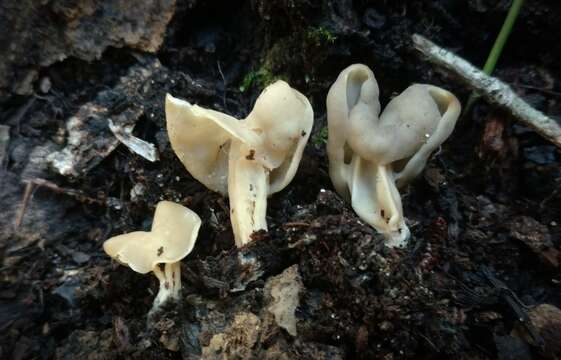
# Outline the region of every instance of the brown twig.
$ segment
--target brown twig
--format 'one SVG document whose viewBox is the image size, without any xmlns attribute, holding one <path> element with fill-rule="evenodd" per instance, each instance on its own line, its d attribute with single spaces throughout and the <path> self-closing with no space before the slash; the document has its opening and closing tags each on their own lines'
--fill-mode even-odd
<svg viewBox="0 0 561 360">
<path fill-rule="evenodd" d="M 309 223 L 301 222 L 287 222 L 282 225 L 282 228 L 306 228 L 310 226 L 310 224 Z"/>
<path fill-rule="evenodd" d="M 27 185 L 26 186 L 21 204 L 18 213 L 16 217 L 15 226 L 15 230 L 17 230 L 20 226 L 23 220 L 24 215 L 31 198 L 34 190 L 36 186 L 33 183 L 29 182 L 25 184 Z"/>
<path fill-rule="evenodd" d="M 106 205 L 106 201 L 102 199 L 93 198 L 85 194 L 79 190 L 64 188 L 59 186 L 51 181 L 39 178 L 32 179 L 28 179 L 21 181 L 26 185 L 22 201 L 15 222 L 15 229 L 18 229 L 23 221 L 26 210 L 32 198 L 34 191 L 40 187 L 46 188 L 56 193 L 70 196 L 83 203 L 90 204 L 95 204 L 104 206 Z"/>
<path fill-rule="evenodd" d="M 20 131 L 20 125 L 21 121 L 27 112 L 35 102 L 35 98 L 31 97 L 24 105 L 19 108 L 13 116 L 9 119 L 7 123 L 13 125 L 14 123 L 16 127 L 16 131 L 19 135 Z"/>
<path fill-rule="evenodd" d="M 66 188 L 61 187 L 51 181 L 39 178 L 36 178 L 28 180 L 24 180 L 24 182 L 33 184 L 38 186 L 47 188 L 52 191 L 56 193 L 63 194 L 73 197 L 79 201 L 83 203 L 90 204 L 95 204 L 104 206 L 106 205 L 106 201 L 102 199 L 95 198 L 88 196 L 83 192 L 79 190 Z"/>
</svg>

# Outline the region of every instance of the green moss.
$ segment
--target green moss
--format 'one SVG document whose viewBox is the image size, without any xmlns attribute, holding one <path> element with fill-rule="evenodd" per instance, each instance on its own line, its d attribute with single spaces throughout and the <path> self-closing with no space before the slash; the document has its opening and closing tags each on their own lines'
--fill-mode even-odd
<svg viewBox="0 0 561 360">
<path fill-rule="evenodd" d="M 323 44 L 331 44 L 335 42 L 337 38 L 332 32 L 323 26 L 317 27 L 309 27 L 305 34 L 307 39 L 311 41 L 317 45 L 317 46 L 321 46 Z"/>
<path fill-rule="evenodd" d="M 243 79 L 241 84 L 238 89 L 242 92 L 244 92 L 248 89 L 255 83 L 257 82 L 259 75 L 258 76 L 258 71 L 252 71 L 248 73 L 247 73 Z"/>
<path fill-rule="evenodd" d="M 262 89 L 269 85 L 277 80 L 281 79 L 282 77 L 274 75 L 268 68 L 262 67 L 260 69 L 253 71 L 249 72 L 243 79 L 241 84 L 238 89 L 242 92 L 247 91 L 251 86 L 255 85 Z"/>
<path fill-rule="evenodd" d="M 239 89 L 241 92 L 245 92 L 254 85 L 261 89 L 262 89 L 274 82 L 278 80 L 287 80 L 288 78 L 285 74 L 279 73 L 279 69 L 282 69 L 286 60 L 285 56 L 290 53 L 287 49 L 286 43 L 282 41 L 278 41 L 263 56 L 260 67 L 256 70 L 250 71 L 243 79 Z"/>
<path fill-rule="evenodd" d="M 326 144 L 327 144 L 328 136 L 328 127 L 324 125 L 317 134 L 313 136 L 312 141 L 315 146 L 320 147 Z"/>
<path fill-rule="evenodd" d="M 277 80 L 279 80 L 279 77 L 275 76 L 270 69 L 263 67 L 258 71 L 258 77 L 257 82 L 260 88 L 264 88 Z"/>
<path fill-rule="evenodd" d="M 278 80 L 284 80 L 290 83 L 292 79 L 296 84 L 306 76 L 312 76 L 313 64 L 320 62 L 326 55 L 324 44 L 331 44 L 336 40 L 336 36 L 326 28 L 321 27 L 310 27 L 301 32 L 294 33 L 289 36 L 278 39 L 268 47 L 262 54 L 258 68 L 254 69 L 245 75 L 239 87 L 240 92 L 244 92 L 253 87 L 261 89 Z M 311 74 L 303 74 L 304 71 Z M 318 51 L 320 47 L 322 51 Z"/>
</svg>

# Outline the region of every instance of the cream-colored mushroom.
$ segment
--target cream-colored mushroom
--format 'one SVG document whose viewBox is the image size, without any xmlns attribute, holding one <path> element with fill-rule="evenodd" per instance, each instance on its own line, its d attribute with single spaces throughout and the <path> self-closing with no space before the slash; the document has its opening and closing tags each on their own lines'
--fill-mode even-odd
<svg viewBox="0 0 561 360">
<path fill-rule="evenodd" d="M 188 171 L 198 180 L 210 189 L 230 197 L 230 216 L 236 243 L 239 248 L 251 241 L 251 234 L 258 230 L 267 230 L 266 216 L 267 200 L 268 196 L 281 190 L 293 179 L 313 125 L 313 111 L 307 98 L 283 81 L 278 81 L 263 90 L 257 100 L 251 113 L 245 119 L 240 120 L 225 114 L 193 105 L 186 101 L 175 98 L 168 94 L 166 98 L 166 117 L 168 134 L 173 149 Z"/>
<path fill-rule="evenodd" d="M 197 237 L 201 222 L 197 214 L 184 206 L 168 201 L 162 201 L 157 204 L 152 225 L 150 232 L 138 231 L 113 237 L 105 241 L 103 245 L 104 250 L 108 255 L 137 272 L 143 274 L 153 271 L 160 283 L 159 291 L 154 301 L 151 312 L 156 310 L 169 299 L 179 299 L 181 286 L 180 261 L 192 251 Z"/>
<path fill-rule="evenodd" d="M 451 134 L 461 110 L 461 105 L 453 94 L 437 86 L 417 84 L 413 85 L 391 100 L 380 116 L 379 90 L 377 82 L 372 71 L 366 65 L 354 64 L 343 70 L 329 91 L 327 98 L 328 138 L 327 148 L 330 176 L 337 192 L 350 202 L 359 217 L 387 237 L 387 246 L 403 246 L 411 235 L 404 219 L 402 205 L 398 187 L 403 187 L 422 171 L 429 157 Z"/>
</svg>

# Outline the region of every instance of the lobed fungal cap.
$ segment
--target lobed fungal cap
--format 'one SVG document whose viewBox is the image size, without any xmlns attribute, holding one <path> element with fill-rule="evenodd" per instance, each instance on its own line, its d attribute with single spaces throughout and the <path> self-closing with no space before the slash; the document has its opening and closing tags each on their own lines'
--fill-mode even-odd
<svg viewBox="0 0 561 360">
<path fill-rule="evenodd" d="M 362 219 L 387 236 L 389 245 L 403 245 L 409 236 L 409 231 L 405 223 L 400 197 L 397 188 L 405 185 L 421 172 L 430 156 L 451 134 L 461 110 L 460 103 L 453 94 L 436 86 L 419 84 L 412 85 L 389 102 L 380 116 L 379 89 L 373 73 L 366 65 L 354 64 L 343 70 L 329 91 L 327 99 L 328 133 L 327 153 L 329 158 L 330 176 L 337 192 L 351 203 L 354 209 Z"/>
<path fill-rule="evenodd" d="M 103 245 L 104 250 L 108 255 L 137 272 L 143 274 L 150 272 L 159 264 L 172 263 L 178 262 L 191 252 L 195 243 L 201 223 L 200 219 L 196 213 L 181 205 L 168 201 L 161 201 L 157 205 L 151 230 L 150 232 L 137 231 L 113 237 L 105 241 Z"/>
</svg>

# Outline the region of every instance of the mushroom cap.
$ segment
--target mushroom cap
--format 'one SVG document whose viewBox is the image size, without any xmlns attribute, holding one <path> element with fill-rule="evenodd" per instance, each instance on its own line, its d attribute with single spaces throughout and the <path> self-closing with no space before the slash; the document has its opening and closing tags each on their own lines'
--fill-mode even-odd
<svg viewBox="0 0 561 360">
<path fill-rule="evenodd" d="M 353 64 L 343 70 L 331 87 L 327 96 L 328 139 L 327 148 L 330 176 L 334 186 L 338 193 L 350 201 L 350 196 L 348 188 L 349 178 L 349 168 L 354 152 L 348 143 L 350 129 L 349 115 L 360 100 L 363 104 L 368 117 L 363 121 L 377 123 L 380 108 L 378 84 L 374 75 L 370 68 L 362 64 Z M 369 92 L 361 95 L 362 89 L 365 84 Z M 370 99 L 365 96 L 371 94 Z"/>
<path fill-rule="evenodd" d="M 283 81 L 277 81 L 263 90 L 262 94 L 257 99 L 253 109 L 246 119 L 247 126 L 262 133 L 262 146 L 256 150 L 257 160 L 271 171 L 269 179 L 270 183 L 269 194 L 280 191 L 289 184 L 294 177 L 313 126 L 313 111 L 311 105 L 306 97 Z"/>
<path fill-rule="evenodd" d="M 254 151 L 255 160 L 271 171 L 269 194 L 282 190 L 294 177 L 313 123 L 313 112 L 309 101 L 300 93 L 283 81 L 278 81 L 265 88 L 258 98 L 252 111 L 245 120 L 238 120 L 231 116 L 212 110 L 193 105 L 186 101 L 177 99 L 168 94 L 166 98 L 166 117 L 168 133 L 172 148 L 191 175 L 211 190 L 227 195 L 228 191 L 228 159 L 231 141 L 238 141 Z"/>
<path fill-rule="evenodd" d="M 191 210 L 181 205 L 168 201 L 161 201 L 157 205 L 151 230 L 150 232 L 137 231 L 113 237 L 105 241 L 103 245 L 104 250 L 108 255 L 137 272 L 144 274 L 152 271 L 157 264 L 164 263 L 174 263 L 179 261 L 189 254 L 193 249 L 201 223 L 199 216 Z"/>
<path fill-rule="evenodd" d="M 391 101 L 379 116 L 380 106 L 378 98 L 378 86 L 373 73 L 366 65 L 354 64 L 343 70 L 329 91 L 327 101 L 329 138 L 327 148 L 330 164 L 330 176 L 337 191 L 348 199 L 349 168 L 352 158 L 358 156 L 379 165 L 391 164 L 396 174 L 399 186 L 403 186 L 421 171 L 429 157 L 449 136 L 453 130 L 461 109 L 460 103 L 452 93 L 435 86 L 423 84 L 416 84 L 409 87 Z"/>
<path fill-rule="evenodd" d="M 383 158 L 386 163 L 410 158 L 424 146 L 428 143 L 429 138 L 439 145 L 447 139 L 453 130 L 456 121 L 460 111 L 460 105 L 456 98 L 449 92 L 435 86 L 423 84 L 414 84 L 409 87 L 398 96 L 392 99 L 381 114 L 379 122 L 381 127 L 392 127 L 395 134 L 395 141 L 400 145 L 394 149 L 388 149 L 388 154 Z M 445 113 L 451 109 L 454 113 L 453 120 L 444 117 Z"/>
<path fill-rule="evenodd" d="M 223 194 L 227 194 L 228 151 L 232 135 L 237 133 L 233 130 L 238 128 L 237 119 L 222 113 L 202 108 L 196 105 L 192 105 L 186 101 L 175 98 L 167 93 L 165 104 L 167 130 L 171 145 L 177 156 L 193 177 L 210 189 Z"/>
</svg>

